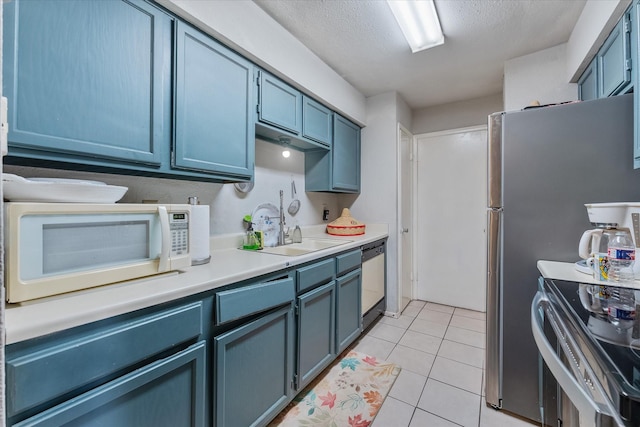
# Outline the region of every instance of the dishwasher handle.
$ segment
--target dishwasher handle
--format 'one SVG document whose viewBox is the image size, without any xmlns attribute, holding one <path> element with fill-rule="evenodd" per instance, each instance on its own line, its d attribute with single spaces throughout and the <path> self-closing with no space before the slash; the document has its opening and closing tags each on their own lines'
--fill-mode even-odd
<svg viewBox="0 0 640 427">
<path fill-rule="evenodd" d="M 531 307 L 531 326 L 533 335 L 540 354 L 561 388 L 578 410 L 581 427 L 600 427 L 603 415 L 609 417 L 620 427 L 624 427 L 623 422 L 597 380 L 585 357 L 578 349 L 571 337 L 571 333 L 557 314 L 544 292 L 538 291 L 534 297 Z M 547 338 L 543 329 L 545 316 L 547 317 L 558 339 L 560 346 L 567 356 L 571 363 L 575 363 L 577 367 L 585 367 L 584 384 L 580 383 L 569 369 L 564 364 Z M 593 399 L 592 392 L 599 394 L 602 401 L 606 403 L 604 408 Z M 587 389 L 587 381 L 590 385 L 591 391 Z M 568 341 L 572 344 L 570 349 Z"/>
</svg>

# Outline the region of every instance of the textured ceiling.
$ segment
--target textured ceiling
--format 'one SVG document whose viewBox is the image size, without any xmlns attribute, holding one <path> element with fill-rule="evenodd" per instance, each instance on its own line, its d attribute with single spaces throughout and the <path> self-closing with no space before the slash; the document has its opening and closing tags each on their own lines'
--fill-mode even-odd
<svg viewBox="0 0 640 427">
<path fill-rule="evenodd" d="M 434 0 L 446 39 L 444 45 L 412 54 L 386 2 L 381 0 L 253 0 L 264 10 L 346 80 L 367 97 L 393 90 L 397 90 L 411 108 L 420 108 L 501 93 L 503 80 L 503 66 L 505 61 L 566 42 L 587 0 Z"/>
</svg>

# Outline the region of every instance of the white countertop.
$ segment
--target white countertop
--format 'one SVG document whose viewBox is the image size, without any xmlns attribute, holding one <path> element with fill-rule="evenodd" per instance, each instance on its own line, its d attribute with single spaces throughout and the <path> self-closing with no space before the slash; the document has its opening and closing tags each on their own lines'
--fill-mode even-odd
<svg viewBox="0 0 640 427">
<path fill-rule="evenodd" d="M 388 226 L 384 224 L 367 224 L 366 233 L 360 236 L 334 236 L 325 233 L 325 225 L 303 227 L 303 238 L 326 238 L 344 240 L 344 244 L 298 256 L 283 256 L 236 249 L 241 245 L 242 235 L 214 236 L 211 240 L 211 261 L 207 264 L 191 267 L 183 271 L 164 274 L 95 288 L 17 304 L 7 304 L 5 322 L 6 344 L 14 343 L 167 302 L 287 268 L 350 249 L 388 237 Z"/>
<path fill-rule="evenodd" d="M 537 267 L 543 277 L 553 279 L 576 282 L 588 284 L 595 284 L 609 286 L 614 286 L 635 289 L 640 289 L 640 281 L 636 280 L 631 283 L 613 283 L 594 279 L 592 275 L 583 273 L 576 270 L 574 263 L 542 260 L 537 261 Z"/>
</svg>

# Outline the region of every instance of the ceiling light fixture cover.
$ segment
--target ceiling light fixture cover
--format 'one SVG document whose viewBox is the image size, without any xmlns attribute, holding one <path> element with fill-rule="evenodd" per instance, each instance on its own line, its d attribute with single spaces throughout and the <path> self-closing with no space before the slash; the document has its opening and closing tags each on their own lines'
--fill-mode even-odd
<svg viewBox="0 0 640 427">
<path fill-rule="evenodd" d="M 443 44 L 444 38 L 433 0 L 386 0 L 405 37 L 410 46 L 413 53 Z"/>
</svg>

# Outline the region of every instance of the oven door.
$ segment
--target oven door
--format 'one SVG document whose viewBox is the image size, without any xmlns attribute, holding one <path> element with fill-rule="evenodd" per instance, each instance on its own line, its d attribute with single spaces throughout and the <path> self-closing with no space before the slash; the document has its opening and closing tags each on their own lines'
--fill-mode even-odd
<svg viewBox="0 0 640 427">
<path fill-rule="evenodd" d="M 560 388 L 558 413 L 561 418 L 558 424 L 564 426 L 596 427 L 615 426 L 625 427 L 619 414 L 605 392 L 597 374 L 600 368 L 591 361 L 577 329 L 569 317 L 553 305 L 552 298 L 543 288 L 534 297 L 531 308 L 531 322 L 532 332 L 541 357 L 557 382 Z M 550 333 L 545 335 L 545 329 Z"/>
</svg>

